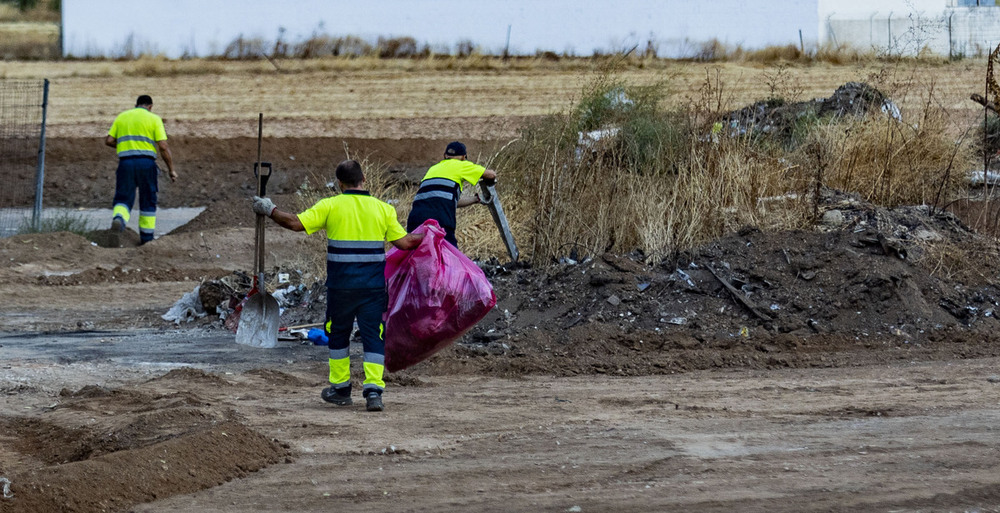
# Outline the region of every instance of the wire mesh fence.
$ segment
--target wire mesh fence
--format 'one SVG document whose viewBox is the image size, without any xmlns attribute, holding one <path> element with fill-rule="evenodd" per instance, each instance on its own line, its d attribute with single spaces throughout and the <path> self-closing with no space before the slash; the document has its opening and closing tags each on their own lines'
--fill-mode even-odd
<svg viewBox="0 0 1000 513">
<path fill-rule="evenodd" d="M 44 120 L 48 81 L 1 79 L 0 84 L 0 236 L 8 236 L 32 227 L 40 216 L 41 202 L 41 187 L 44 157 Z"/>
</svg>

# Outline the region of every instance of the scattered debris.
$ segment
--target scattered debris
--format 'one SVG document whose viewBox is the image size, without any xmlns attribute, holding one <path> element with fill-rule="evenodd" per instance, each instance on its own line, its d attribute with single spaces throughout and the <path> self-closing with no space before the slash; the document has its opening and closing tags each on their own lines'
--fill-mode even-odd
<svg viewBox="0 0 1000 513">
<path fill-rule="evenodd" d="M 731 136 L 759 133 L 773 135 L 786 140 L 792 137 L 795 127 L 803 119 L 812 117 L 818 119 L 823 118 L 862 117 L 877 113 L 888 116 L 898 121 L 901 120 L 900 110 L 894 102 L 873 86 L 859 82 L 848 82 L 841 86 L 829 97 L 800 102 L 788 103 L 781 99 L 771 99 L 758 102 L 744 108 L 727 113 L 722 118 L 721 127 L 716 126 L 715 132 L 721 131 Z"/>
<path fill-rule="evenodd" d="M 182 321 L 189 322 L 195 319 L 203 317 L 207 315 L 204 309 L 199 296 L 200 285 L 195 287 L 192 292 L 187 293 L 172 306 L 166 313 L 161 316 L 164 320 L 173 322 L 178 325 Z"/>
</svg>

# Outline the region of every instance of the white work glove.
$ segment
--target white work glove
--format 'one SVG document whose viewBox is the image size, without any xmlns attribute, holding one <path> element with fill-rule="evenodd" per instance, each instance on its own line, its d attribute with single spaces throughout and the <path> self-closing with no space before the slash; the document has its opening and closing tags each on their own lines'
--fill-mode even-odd
<svg viewBox="0 0 1000 513">
<path fill-rule="evenodd" d="M 270 199 L 266 197 L 262 198 L 254 195 L 253 199 L 252 210 L 257 214 L 270 217 L 272 212 L 277 208 Z"/>
</svg>

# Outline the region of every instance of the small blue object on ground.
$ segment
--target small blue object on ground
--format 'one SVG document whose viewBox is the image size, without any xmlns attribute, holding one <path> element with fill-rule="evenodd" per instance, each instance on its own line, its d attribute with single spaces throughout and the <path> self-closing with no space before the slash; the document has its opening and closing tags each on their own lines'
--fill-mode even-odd
<svg viewBox="0 0 1000 513">
<path fill-rule="evenodd" d="M 318 328 L 313 328 L 309 330 L 307 336 L 308 340 L 312 341 L 316 345 L 328 345 L 328 338 L 325 333 L 325 330 Z"/>
</svg>

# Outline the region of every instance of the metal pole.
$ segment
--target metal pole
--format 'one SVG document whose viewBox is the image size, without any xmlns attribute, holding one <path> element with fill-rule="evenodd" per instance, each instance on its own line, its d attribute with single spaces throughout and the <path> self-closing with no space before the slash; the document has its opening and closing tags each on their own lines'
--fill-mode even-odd
<svg viewBox="0 0 1000 513">
<path fill-rule="evenodd" d="M 949 60 L 952 60 L 954 58 L 953 47 L 953 28 L 952 19 L 954 15 L 954 10 L 949 14 L 948 21 L 948 34 L 949 56 Z"/>
<path fill-rule="evenodd" d="M 888 16 L 887 21 L 888 41 L 887 54 L 891 55 L 892 49 L 892 40 L 891 21 L 893 12 L 891 11 Z"/>
<path fill-rule="evenodd" d="M 873 18 L 877 15 L 878 11 L 874 11 L 871 15 L 869 19 L 870 25 L 870 29 L 869 38 L 870 44 L 873 48 L 875 45 L 875 43 L 873 27 Z"/>
<path fill-rule="evenodd" d="M 506 61 L 509 59 L 509 48 L 511 29 L 512 25 L 508 25 L 507 31 L 506 38 L 505 46 L 503 54 L 503 60 Z"/>
<path fill-rule="evenodd" d="M 35 200 L 32 218 L 32 226 L 36 231 L 40 231 L 41 225 L 41 216 L 43 204 L 44 164 L 45 151 L 47 102 L 49 89 L 49 80 L 44 78 L 41 127 L 36 176 Z"/>
</svg>

